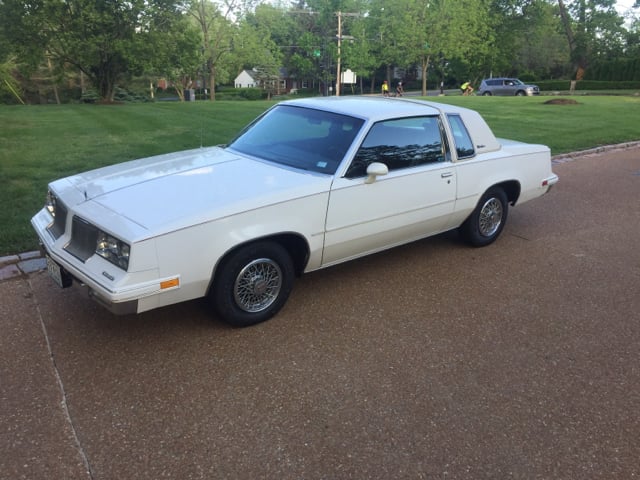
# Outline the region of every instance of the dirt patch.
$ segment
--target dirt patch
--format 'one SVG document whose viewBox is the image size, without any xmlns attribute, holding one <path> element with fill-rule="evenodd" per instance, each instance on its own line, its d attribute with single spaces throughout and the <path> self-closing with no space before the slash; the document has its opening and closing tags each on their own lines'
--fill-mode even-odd
<svg viewBox="0 0 640 480">
<path fill-rule="evenodd" d="M 558 99 L 552 99 L 545 102 L 544 103 L 544 104 L 553 105 L 576 105 L 579 103 L 575 100 L 571 99 L 560 98 L 556 98 Z"/>
</svg>

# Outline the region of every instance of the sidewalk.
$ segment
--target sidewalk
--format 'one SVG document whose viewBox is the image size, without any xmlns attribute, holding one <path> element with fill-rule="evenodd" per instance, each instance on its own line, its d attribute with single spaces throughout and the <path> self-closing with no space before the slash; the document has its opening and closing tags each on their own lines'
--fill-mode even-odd
<svg viewBox="0 0 640 480">
<path fill-rule="evenodd" d="M 0 282 L 6 280 L 35 272 L 41 270 L 46 269 L 46 261 L 42 256 L 41 252 L 37 251 L 32 251 L 19 254 L 0 257 Z"/>
</svg>

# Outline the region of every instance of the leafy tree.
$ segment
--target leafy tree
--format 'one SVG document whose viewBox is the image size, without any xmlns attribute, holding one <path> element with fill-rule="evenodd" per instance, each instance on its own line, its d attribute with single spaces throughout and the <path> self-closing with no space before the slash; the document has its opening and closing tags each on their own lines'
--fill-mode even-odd
<svg viewBox="0 0 640 480">
<path fill-rule="evenodd" d="M 204 60 L 209 78 L 210 100 L 215 100 L 215 86 L 218 81 L 223 83 L 230 80 L 232 76 L 229 67 L 233 65 L 232 54 L 237 33 L 237 25 L 233 21 L 243 17 L 253 4 L 253 0 L 220 0 L 216 1 L 200 0 L 185 0 L 184 6 L 189 15 L 193 18 L 200 30 Z"/>
<path fill-rule="evenodd" d="M 615 9 L 615 0 L 576 0 L 568 2 L 558 0 L 561 18 L 571 55 L 571 59 L 576 69 L 576 80 L 582 80 L 591 58 L 596 54 L 608 52 L 617 48 L 616 42 L 620 40 L 623 32 L 622 26 L 623 20 Z"/>
<path fill-rule="evenodd" d="M 199 31 L 188 19 L 185 15 L 176 14 L 170 17 L 163 22 L 162 18 L 154 18 L 153 23 L 164 22 L 164 29 L 151 28 L 150 33 L 154 47 L 153 53 L 145 70 L 149 74 L 154 74 L 158 77 L 164 77 L 173 85 L 181 101 L 185 100 L 184 90 L 193 86 L 195 77 L 201 68 L 203 63 L 201 52 L 201 41 Z"/>
<path fill-rule="evenodd" d="M 163 25 L 152 22 L 153 18 L 166 13 L 175 13 L 174 3 L 170 0 L 104 0 L 98 2 L 94 0 L 34 0 L 30 2 L 22 2 L 18 0 L 6 0 L 1 3 L 4 23 L 17 49 L 26 53 L 26 59 L 34 65 L 47 56 L 61 68 L 72 65 L 85 74 L 93 84 L 104 102 L 112 102 L 116 84 L 133 74 L 141 72 L 152 52 L 153 44 L 150 40 L 151 26 Z"/>
<path fill-rule="evenodd" d="M 522 76 L 527 75 L 538 78 L 550 78 L 562 76 L 569 61 L 569 55 L 566 48 L 566 40 L 562 34 L 557 8 L 546 0 L 494 0 L 491 6 L 491 21 L 495 31 L 494 36 L 495 40 L 492 44 L 482 69 L 485 74 Z"/>
</svg>

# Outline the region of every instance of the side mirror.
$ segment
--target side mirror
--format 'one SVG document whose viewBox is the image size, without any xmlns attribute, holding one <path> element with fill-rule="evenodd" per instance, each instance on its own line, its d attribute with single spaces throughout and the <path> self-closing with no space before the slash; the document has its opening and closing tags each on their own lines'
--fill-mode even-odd
<svg viewBox="0 0 640 480">
<path fill-rule="evenodd" d="M 377 176 L 384 175 L 388 174 L 389 171 L 387 166 L 385 164 L 378 162 L 372 162 L 367 168 L 366 174 L 368 175 L 365 181 L 366 184 L 371 184 L 376 180 Z"/>
</svg>

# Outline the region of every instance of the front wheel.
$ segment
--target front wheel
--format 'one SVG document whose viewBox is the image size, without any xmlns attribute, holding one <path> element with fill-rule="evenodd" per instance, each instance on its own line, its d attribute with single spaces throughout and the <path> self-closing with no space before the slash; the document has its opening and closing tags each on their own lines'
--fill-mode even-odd
<svg viewBox="0 0 640 480">
<path fill-rule="evenodd" d="M 494 242 L 500 234 L 507 220 L 508 208 L 508 200 L 506 194 L 501 188 L 495 187 L 487 191 L 481 198 L 477 206 L 464 223 L 459 227 L 459 231 L 463 239 L 468 243 L 473 246 L 479 247 L 488 245 Z"/>
<path fill-rule="evenodd" d="M 257 242 L 240 248 L 223 261 L 218 270 L 209 296 L 218 315 L 228 324 L 238 327 L 247 327 L 267 320 L 275 315 L 285 303 L 292 289 L 294 276 L 294 264 L 288 252 L 279 244 L 272 242 Z"/>
</svg>

